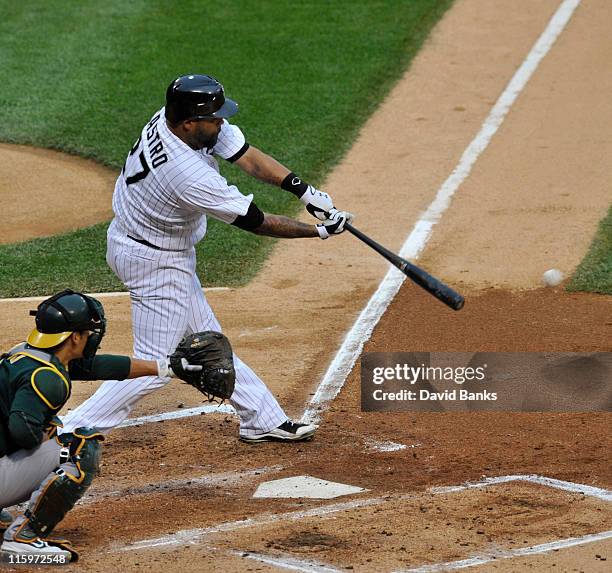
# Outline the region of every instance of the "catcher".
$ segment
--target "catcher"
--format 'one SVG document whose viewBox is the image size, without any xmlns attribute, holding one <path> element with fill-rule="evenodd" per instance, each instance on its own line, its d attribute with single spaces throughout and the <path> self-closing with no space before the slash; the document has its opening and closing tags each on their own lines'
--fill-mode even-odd
<svg viewBox="0 0 612 573">
<path fill-rule="evenodd" d="M 149 375 L 179 377 L 212 398 L 226 399 L 232 394 L 235 375 L 230 344 L 222 334 L 214 332 L 197 333 L 185 338 L 173 356 L 152 361 L 135 359 L 125 356 L 96 354 L 106 329 L 103 305 L 95 298 L 67 289 L 44 301 L 30 314 L 35 316 L 36 327 L 24 342 L 0 357 L 0 530 L 3 534 L 2 551 L 15 554 L 44 554 L 50 563 L 66 563 L 79 557 L 67 541 L 50 538 L 52 531 L 87 490 L 98 470 L 102 434 L 94 428 L 77 428 L 72 433 L 57 434 L 61 422 L 57 415 L 71 394 L 71 380 L 126 379 Z M 14 519 L 5 508 L 30 499 L 24 514 Z"/>
</svg>

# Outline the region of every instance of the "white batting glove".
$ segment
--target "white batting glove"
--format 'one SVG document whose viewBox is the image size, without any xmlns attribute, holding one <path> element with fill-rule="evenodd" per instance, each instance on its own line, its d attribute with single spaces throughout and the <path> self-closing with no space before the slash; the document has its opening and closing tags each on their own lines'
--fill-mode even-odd
<svg viewBox="0 0 612 573">
<path fill-rule="evenodd" d="M 312 215 L 318 219 L 324 221 L 328 219 L 331 213 L 334 208 L 333 201 L 329 194 L 318 190 L 311 185 L 308 185 L 308 190 L 299 198 L 306 206 L 307 211 Z"/>
<path fill-rule="evenodd" d="M 351 213 L 344 211 L 339 211 L 333 208 L 330 217 L 321 224 L 316 225 L 317 230 L 321 239 L 326 239 L 332 235 L 341 234 L 345 229 L 346 223 L 352 222 L 354 215 Z"/>
</svg>

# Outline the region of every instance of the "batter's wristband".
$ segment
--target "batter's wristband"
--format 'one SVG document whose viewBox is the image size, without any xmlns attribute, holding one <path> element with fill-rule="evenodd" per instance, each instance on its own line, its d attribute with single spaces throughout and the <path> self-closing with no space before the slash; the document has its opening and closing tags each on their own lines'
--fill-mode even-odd
<svg viewBox="0 0 612 573">
<path fill-rule="evenodd" d="M 308 184 L 301 180 L 295 173 L 291 172 L 285 178 L 281 184 L 281 188 L 295 195 L 299 198 L 306 192 L 308 188 Z"/>
<path fill-rule="evenodd" d="M 324 224 L 319 224 L 315 225 L 316 228 L 320 238 L 324 240 L 328 238 L 329 238 L 330 235 L 327 229 Z"/>
</svg>

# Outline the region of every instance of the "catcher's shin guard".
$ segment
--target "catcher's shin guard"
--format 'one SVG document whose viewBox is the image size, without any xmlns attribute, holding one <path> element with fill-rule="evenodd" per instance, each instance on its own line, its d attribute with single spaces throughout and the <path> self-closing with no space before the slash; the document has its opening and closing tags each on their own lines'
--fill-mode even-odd
<svg viewBox="0 0 612 573">
<path fill-rule="evenodd" d="M 31 537 L 32 533 L 43 538 L 49 535 L 66 514 L 85 493 L 98 471 L 101 446 L 99 442 L 104 436 L 92 428 L 78 428 L 71 434 L 63 434 L 55 439 L 63 445 L 62 454 L 66 460 L 43 481 L 38 489 L 32 494 L 28 507 L 22 518 L 18 518 L 8 532 L 15 539 Z"/>
</svg>

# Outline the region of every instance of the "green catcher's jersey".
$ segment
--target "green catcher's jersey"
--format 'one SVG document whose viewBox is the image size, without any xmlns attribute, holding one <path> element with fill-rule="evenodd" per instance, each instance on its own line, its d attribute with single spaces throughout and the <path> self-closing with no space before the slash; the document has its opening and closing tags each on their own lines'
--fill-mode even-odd
<svg viewBox="0 0 612 573">
<path fill-rule="evenodd" d="M 71 379 L 124 379 L 128 376 L 130 368 L 130 358 L 125 356 L 101 355 L 87 361 L 82 359 L 71 361 L 68 372 L 54 355 L 22 344 L 14 348 L 0 360 L 0 457 L 22 449 L 31 449 L 43 442 L 52 426 L 51 422 L 70 397 L 72 384 Z"/>
</svg>

